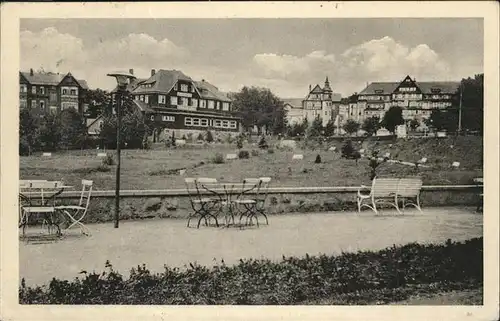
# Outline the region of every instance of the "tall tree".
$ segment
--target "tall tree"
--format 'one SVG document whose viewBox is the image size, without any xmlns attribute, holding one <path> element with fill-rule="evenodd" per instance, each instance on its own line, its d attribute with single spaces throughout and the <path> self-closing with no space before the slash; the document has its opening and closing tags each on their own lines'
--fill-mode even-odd
<svg viewBox="0 0 500 321">
<path fill-rule="evenodd" d="M 99 89 L 90 89 L 85 91 L 84 97 L 83 99 L 84 103 L 88 104 L 88 108 L 85 112 L 85 116 L 89 118 L 96 118 L 102 113 L 104 109 L 109 103 L 109 95 L 106 91 Z"/>
<path fill-rule="evenodd" d="M 484 110 L 484 74 L 477 74 L 472 78 L 462 79 L 461 84 L 461 88 L 459 88 L 457 94 L 454 98 L 453 105 L 454 109 L 459 109 L 460 91 L 461 89 L 462 93 L 462 129 L 475 130 L 482 131 L 484 126 L 483 122 Z M 457 110 L 456 114 L 458 114 Z"/>
<path fill-rule="evenodd" d="M 327 137 L 333 136 L 335 133 L 335 131 L 336 127 L 334 122 L 331 118 L 326 125 L 324 131 L 324 135 Z"/>
<path fill-rule="evenodd" d="M 363 123 L 362 128 L 367 134 L 369 136 L 373 136 L 377 131 L 380 127 L 380 122 L 379 117 L 375 116 L 371 116 L 373 117 L 366 118 Z"/>
<path fill-rule="evenodd" d="M 21 109 L 20 114 L 19 134 L 20 138 L 20 153 L 30 155 L 36 149 L 39 144 L 38 133 L 39 135 L 39 120 L 32 115 L 29 110 L 25 109 Z"/>
<path fill-rule="evenodd" d="M 122 124 L 120 131 L 122 147 L 131 148 L 141 148 L 143 144 L 144 138 L 151 130 L 144 121 L 144 117 L 141 112 L 136 109 L 129 93 L 123 95 L 122 102 Z M 103 121 L 102 127 L 99 134 L 102 144 L 108 148 L 116 148 L 117 119 L 116 114 L 105 114 Z M 112 106 L 116 109 L 116 105 Z"/>
<path fill-rule="evenodd" d="M 402 116 L 402 109 L 401 107 L 393 106 L 385 113 L 382 121 L 381 125 L 385 128 L 390 132 L 394 134 L 398 125 L 400 125 L 404 124 L 404 120 Z"/>
<path fill-rule="evenodd" d="M 45 115 L 41 123 L 39 134 L 39 139 L 43 150 L 48 151 L 53 151 L 57 150 L 60 144 L 60 140 L 61 136 L 60 131 L 60 122 L 58 116 L 50 113 Z"/>
<path fill-rule="evenodd" d="M 71 108 L 62 111 L 58 116 L 60 125 L 60 139 L 61 147 L 68 149 L 81 148 L 84 142 L 87 135 L 87 129 L 84 123 L 83 117 L 75 109 Z"/>
<path fill-rule="evenodd" d="M 267 88 L 249 87 L 244 86 L 240 92 L 232 94 L 233 104 L 233 108 L 242 119 L 242 125 L 246 131 L 250 130 L 253 126 L 257 126 L 260 134 L 261 127 L 265 126 L 267 131 L 271 131 L 276 134 L 284 132 L 286 124 L 286 112 L 282 101 Z"/>
<path fill-rule="evenodd" d="M 359 128 L 360 128 L 360 124 L 354 120 L 350 119 L 348 119 L 344 125 L 343 127 L 344 131 L 351 135 L 357 132 L 358 132 Z"/>
<path fill-rule="evenodd" d="M 317 137 L 321 136 L 323 128 L 322 124 L 322 120 L 321 117 L 317 116 L 316 116 L 308 130 L 308 137 Z"/>
</svg>

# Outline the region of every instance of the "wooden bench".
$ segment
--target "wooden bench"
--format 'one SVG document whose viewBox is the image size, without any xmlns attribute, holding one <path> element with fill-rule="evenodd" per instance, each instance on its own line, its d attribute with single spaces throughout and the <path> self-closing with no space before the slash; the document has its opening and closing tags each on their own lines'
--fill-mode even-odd
<svg viewBox="0 0 500 321">
<path fill-rule="evenodd" d="M 358 212 L 360 212 L 362 207 L 367 207 L 378 213 L 377 208 L 377 204 L 385 204 L 393 206 L 400 214 L 399 202 L 401 201 L 403 210 L 406 206 L 411 205 L 418 209 L 421 213 L 420 200 L 420 194 L 422 186 L 422 179 L 417 177 L 413 177 L 409 178 L 373 178 L 372 185 L 368 194 L 362 193 L 362 190 L 366 190 L 367 186 L 362 186 L 358 191 L 357 198 Z M 363 203 L 366 199 L 369 203 Z"/>
</svg>

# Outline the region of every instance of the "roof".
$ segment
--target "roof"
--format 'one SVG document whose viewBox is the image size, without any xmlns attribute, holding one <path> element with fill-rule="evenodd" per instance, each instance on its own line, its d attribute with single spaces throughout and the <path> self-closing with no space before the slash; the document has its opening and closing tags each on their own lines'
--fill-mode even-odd
<svg viewBox="0 0 500 321">
<path fill-rule="evenodd" d="M 390 94 L 399 86 L 400 82 L 373 82 L 368 85 L 364 90 L 359 93 L 359 95 L 381 94 Z M 380 90 L 383 92 L 375 92 L 378 91 Z"/>
<path fill-rule="evenodd" d="M 311 93 L 322 93 L 323 91 L 319 85 L 317 84 L 311 91 Z"/>
<path fill-rule="evenodd" d="M 37 85 L 54 85 L 54 86 L 58 85 L 65 76 L 65 75 L 61 74 L 51 73 L 52 72 L 44 73 L 36 72 L 32 74 L 29 72 L 21 72 L 21 73 L 26 79 L 30 84 Z"/>
<path fill-rule="evenodd" d="M 62 74 L 50 72 L 35 72 L 32 74 L 29 72 L 21 72 L 22 76 L 25 77 L 28 82 L 33 85 L 52 85 L 56 86 L 70 73 L 66 74 Z M 75 78 L 82 89 L 89 89 L 87 82 L 85 80 L 77 79 Z"/>
<path fill-rule="evenodd" d="M 89 89 L 87 82 L 85 80 L 77 79 L 77 82 L 81 85 L 79 86 L 83 89 Z"/>
<path fill-rule="evenodd" d="M 428 94 L 432 93 L 432 89 L 440 89 L 442 93 L 455 93 L 460 85 L 460 82 L 446 82 L 433 81 L 429 82 L 414 82 L 420 89 L 424 94 Z M 400 82 L 372 82 L 359 94 L 362 95 L 385 94 L 389 94 L 393 93 L 395 89 L 399 86 Z M 382 90 L 382 93 L 377 91 Z"/>
<path fill-rule="evenodd" d="M 204 80 L 200 81 L 196 81 L 194 82 L 202 98 L 211 99 L 216 99 L 222 101 L 229 102 L 231 101 L 226 94 L 222 92 L 215 86 Z"/>
<path fill-rule="evenodd" d="M 303 100 L 302 98 L 285 98 L 287 99 L 282 99 L 285 105 L 289 105 L 293 108 L 302 108 L 302 104 Z"/>
<path fill-rule="evenodd" d="M 159 69 L 154 75 L 147 79 L 142 82 L 142 84 L 151 84 L 152 86 L 148 88 L 141 87 L 137 87 L 133 90 L 135 94 L 136 93 L 140 93 L 157 92 L 168 93 L 172 88 L 178 80 L 183 80 L 187 81 L 192 82 L 192 79 L 180 71 L 176 70 L 167 70 Z"/>
<path fill-rule="evenodd" d="M 138 109 L 142 112 L 154 112 L 154 110 L 149 107 L 145 102 L 138 100 L 133 100 L 133 101 Z"/>
<path fill-rule="evenodd" d="M 460 82 L 418 82 L 420 83 L 416 83 L 423 93 L 427 94 L 431 94 L 433 89 L 440 89 L 441 94 L 442 93 L 456 93 L 460 85 Z"/>
<path fill-rule="evenodd" d="M 337 93 L 333 93 L 332 96 L 332 101 L 339 102 L 340 102 L 342 98 L 341 94 Z"/>
</svg>

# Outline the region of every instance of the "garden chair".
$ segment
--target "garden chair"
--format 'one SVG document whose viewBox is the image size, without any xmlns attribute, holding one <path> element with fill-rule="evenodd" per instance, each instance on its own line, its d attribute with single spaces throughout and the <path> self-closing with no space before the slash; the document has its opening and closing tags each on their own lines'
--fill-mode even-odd
<svg viewBox="0 0 500 321">
<path fill-rule="evenodd" d="M 212 178 L 185 178 L 185 183 L 191 207 L 193 212 L 189 214 L 188 218 L 187 227 L 190 227 L 190 222 L 192 218 L 198 217 L 197 229 L 199 227 L 203 219 L 208 226 L 210 218 L 214 218 L 217 227 L 219 227 L 217 217 L 213 212 L 214 207 L 220 202 L 220 199 L 207 197 L 204 197 L 202 193 L 203 184 L 213 184 L 217 183 L 217 180 Z"/>
<path fill-rule="evenodd" d="M 79 201 L 77 205 L 64 205 L 55 207 L 55 210 L 64 213 L 69 220 L 70 220 L 69 225 L 65 230 L 68 230 L 74 226 L 79 226 L 83 235 L 90 235 L 90 231 L 82 222 L 88 211 L 89 206 L 93 187 L 93 181 L 89 180 L 82 180 L 82 189 Z"/>
<path fill-rule="evenodd" d="M 264 206 L 267 195 L 268 188 L 271 178 L 269 177 L 262 177 L 260 178 L 247 178 L 243 181 L 241 194 L 234 202 L 238 207 L 240 214 L 240 225 L 244 216 L 246 219 L 245 225 L 251 224 L 254 218 L 255 218 L 257 226 L 259 226 L 258 215 L 263 215 L 268 226 L 268 218 L 264 211 Z"/>
</svg>

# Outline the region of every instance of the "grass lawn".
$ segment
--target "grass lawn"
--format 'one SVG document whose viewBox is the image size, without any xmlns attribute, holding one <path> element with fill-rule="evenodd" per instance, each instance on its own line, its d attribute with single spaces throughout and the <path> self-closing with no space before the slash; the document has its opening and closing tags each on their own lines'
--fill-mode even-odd
<svg viewBox="0 0 500 321">
<path fill-rule="evenodd" d="M 166 189 L 183 187 L 183 177 L 178 174 L 179 169 L 187 169 L 185 176 L 200 176 L 213 177 L 227 181 L 239 181 L 246 177 L 272 176 L 274 186 L 356 186 L 369 183 L 369 171 L 368 160 L 362 159 L 358 162 L 341 158 L 339 152 L 342 142 L 331 142 L 313 150 L 303 147 L 293 151 L 274 148 L 272 153 L 247 144 L 243 149 L 251 151 L 256 150 L 259 154 L 250 158 L 227 161 L 223 164 L 215 164 L 210 161 L 216 153 L 237 153 L 236 145 L 218 144 L 201 147 L 187 146 L 168 150 L 161 146 L 151 150 L 126 150 L 122 152 L 121 189 Z M 457 137 L 459 138 L 399 140 L 395 142 L 355 142 L 358 148 L 364 148 L 368 151 L 374 148 L 380 150 L 380 155 L 390 152 L 393 159 L 414 162 L 423 157 L 427 157 L 430 168 L 419 168 L 418 173 L 423 176 L 424 184 L 471 184 L 474 177 L 482 176 L 482 137 Z M 95 150 L 80 151 L 54 152 L 51 158 L 38 156 L 20 157 L 20 179 L 35 179 L 64 180 L 68 185 L 79 186 L 82 178 L 94 180 L 96 190 L 114 189 L 115 165 L 109 166 L 109 172 L 98 172 L 102 159 L 97 157 Z M 378 175 L 412 175 L 417 173 L 414 167 L 398 164 L 384 163 L 378 169 Z M 304 154 L 304 160 L 292 160 L 293 154 Z M 461 162 L 460 169 L 452 169 L 450 165 L 454 161 Z M 321 155 L 322 163 L 318 164 L 313 163 L 317 154 Z M 329 146 L 337 146 L 337 152 L 327 151 Z"/>
</svg>

